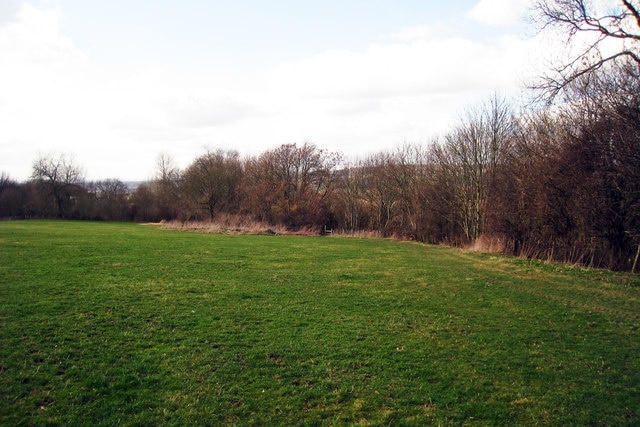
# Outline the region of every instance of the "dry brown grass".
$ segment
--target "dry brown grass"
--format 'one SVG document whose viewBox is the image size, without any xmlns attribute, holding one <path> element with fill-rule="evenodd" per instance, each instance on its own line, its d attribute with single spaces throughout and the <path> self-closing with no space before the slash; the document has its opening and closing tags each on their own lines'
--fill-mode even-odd
<svg viewBox="0 0 640 427">
<path fill-rule="evenodd" d="M 183 221 L 177 220 L 167 221 L 163 220 L 159 223 L 151 223 L 147 225 L 157 225 L 164 229 L 190 231 L 213 234 L 240 234 L 300 235 L 312 236 L 321 234 L 322 228 L 316 227 L 305 227 L 297 229 L 290 229 L 283 225 L 259 221 L 247 216 L 228 214 L 219 214 L 213 221 Z M 501 253 L 505 252 L 505 244 L 503 239 L 497 236 L 488 236 L 484 235 L 472 243 L 461 248 L 468 251 Z M 377 230 L 356 230 L 352 231 L 333 229 L 331 234 L 345 237 L 362 238 L 384 238 L 383 233 Z M 408 240 L 401 236 L 394 235 L 386 237 L 398 240 Z"/>
<path fill-rule="evenodd" d="M 220 214 L 212 221 L 161 221 L 159 225 L 164 229 L 190 231 L 215 234 L 270 234 L 293 235 L 318 235 L 320 230 L 309 228 L 302 228 L 295 230 L 291 230 L 282 225 L 273 225 L 265 222 L 257 221 L 248 217 L 240 215 Z"/>
<path fill-rule="evenodd" d="M 162 221 L 159 223 L 150 223 L 146 225 L 157 225 L 164 229 L 171 230 L 193 231 L 197 232 L 215 234 L 263 234 L 286 235 L 317 235 L 321 234 L 322 228 L 318 227 L 304 227 L 294 230 L 290 229 L 283 225 L 275 225 L 260 221 L 255 220 L 249 217 L 240 215 L 220 214 L 212 221 L 181 221 L 177 220 L 167 221 Z M 362 238 L 379 238 L 383 237 L 381 232 L 374 230 L 363 230 L 349 231 L 333 229 L 331 234 L 349 237 Z"/>
<path fill-rule="evenodd" d="M 361 238 L 382 238 L 382 233 L 376 230 L 360 230 L 350 231 L 338 230 L 334 229 L 333 234 L 350 237 Z"/>
<path fill-rule="evenodd" d="M 482 235 L 477 239 L 473 242 L 463 248 L 464 250 L 480 252 L 504 253 L 506 249 L 504 239 L 499 236 L 494 236 Z"/>
</svg>

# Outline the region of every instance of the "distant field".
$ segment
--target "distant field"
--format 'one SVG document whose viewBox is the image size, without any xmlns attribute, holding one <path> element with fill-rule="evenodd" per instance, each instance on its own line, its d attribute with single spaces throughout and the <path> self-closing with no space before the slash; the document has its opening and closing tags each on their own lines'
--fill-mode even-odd
<svg viewBox="0 0 640 427">
<path fill-rule="evenodd" d="M 581 269 L 392 240 L 328 237 L 211 235 L 161 230 L 153 226 L 79 222 L 34 221 L 30 222 L 0 222 L 0 425 L 150 425 L 433 424 L 640 425 L 640 279 L 636 276 Z"/>
</svg>

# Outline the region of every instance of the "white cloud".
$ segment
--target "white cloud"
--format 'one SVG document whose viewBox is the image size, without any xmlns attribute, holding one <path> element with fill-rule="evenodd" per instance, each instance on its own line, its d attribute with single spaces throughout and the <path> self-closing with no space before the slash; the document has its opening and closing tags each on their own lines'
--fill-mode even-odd
<svg viewBox="0 0 640 427">
<path fill-rule="evenodd" d="M 59 24 L 60 12 L 55 8 L 38 8 L 24 1 L 15 12 L 13 18 L 0 27 L 0 123 L 3 130 L 0 136 L 0 149 L 22 154 L 22 158 L 9 158 L 10 167 L 22 162 L 18 170 L 21 178 L 27 175 L 31 159 L 24 159 L 25 153 L 45 152 L 52 141 L 60 139 L 62 144 L 70 144 L 85 126 L 91 126 L 92 116 L 88 114 L 87 106 L 91 104 L 92 84 L 87 84 L 85 58 L 69 39 L 61 36 Z"/>
<path fill-rule="evenodd" d="M 17 19 L 17 15 L 19 11 L 19 3 L 15 0 L 5 0 L 2 2 L 0 2 L 0 27 L 1 27 L 15 21 Z"/>
<path fill-rule="evenodd" d="M 195 93 L 188 91 L 182 93 L 168 96 L 161 100 L 160 104 L 166 112 L 168 123 L 175 126 L 185 128 L 209 128 L 235 124 L 244 118 L 253 114 L 255 109 L 253 106 L 242 100 L 227 95 Z"/>
<path fill-rule="evenodd" d="M 508 26 L 516 24 L 526 11 L 531 4 L 530 0 L 480 0 L 466 15 L 467 18 L 490 26 Z"/>
<path fill-rule="evenodd" d="M 81 60 L 82 57 L 74 47 L 71 40 L 61 35 L 60 30 L 60 21 L 61 13 L 59 8 L 52 7 L 46 8 L 38 8 L 26 2 L 22 2 L 16 10 L 14 5 L 8 8 L 9 13 L 5 18 L 5 23 L 0 29 L 0 46 L 3 51 L 2 63 L 18 60 L 25 63 L 36 64 L 58 62 L 62 60 L 69 60 L 76 56 Z"/>
<path fill-rule="evenodd" d="M 442 37 L 426 34 L 422 38 L 406 43 L 377 43 L 362 52 L 344 51 L 330 51 L 305 59 L 286 63 L 272 71 L 269 77 L 272 98 L 279 100 L 280 114 L 289 118 L 287 125 L 292 139 L 305 136 L 320 144 L 334 144 L 348 154 L 355 155 L 375 151 L 399 144 L 404 141 L 423 142 L 429 140 L 433 133 L 447 132 L 465 107 L 496 90 L 506 94 L 519 92 L 521 81 L 527 77 L 525 73 L 531 60 L 527 56 L 529 42 L 513 36 L 496 39 L 491 45 L 457 37 Z"/>
<path fill-rule="evenodd" d="M 514 92 L 530 60 L 526 55 L 531 42 L 512 37 L 497 38 L 490 42 L 478 42 L 459 37 L 447 37 L 427 26 L 407 27 L 380 39 L 362 51 L 334 50 L 281 64 L 270 70 L 252 70 L 243 75 L 222 75 L 214 70 L 184 67 L 180 70 L 170 70 L 151 64 L 138 68 L 104 68 L 95 64 L 67 38 L 60 34 L 61 11 L 55 7 L 39 8 L 25 2 L 0 28 L 0 169 L 17 179 L 27 179 L 31 163 L 39 153 L 62 151 L 74 154 L 78 162 L 84 165 L 90 178 L 144 179 L 152 174 L 157 156 L 161 151 L 173 155 L 178 165 L 184 167 L 206 148 L 236 149 L 245 154 L 256 154 L 279 144 L 309 140 L 321 146 L 355 156 L 394 146 L 404 141 L 421 142 L 429 140 L 435 132 L 445 132 L 466 106 L 492 91 Z"/>
<path fill-rule="evenodd" d="M 388 35 L 384 35 L 383 39 L 394 41 L 403 42 L 407 42 L 422 39 L 428 38 L 432 37 L 435 33 L 436 29 L 429 25 L 417 25 L 403 28 L 398 31 Z"/>
<path fill-rule="evenodd" d="M 457 37 L 445 38 L 431 37 L 407 43 L 372 44 L 365 52 L 331 51 L 298 61 L 286 63 L 274 70 L 270 76 L 271 85 L 278 90 L 311 98 L 356 99 L 382 99 L 392 97 L 412 97 L 434 93 L 449 94 L 464 93 L 471 90 L 512 90 L 521 64 L 511 58 L 525 42 L 516 38 L 504 38 L 493 46 Z"/>
</svg>

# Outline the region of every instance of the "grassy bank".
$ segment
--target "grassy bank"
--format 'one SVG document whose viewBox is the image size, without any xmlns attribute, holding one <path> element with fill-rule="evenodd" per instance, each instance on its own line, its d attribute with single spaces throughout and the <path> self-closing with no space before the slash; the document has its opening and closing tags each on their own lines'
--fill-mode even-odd
<svg viewBox="0 0 640 427">
<path fill-rule="evenodd" d="M 390 240 L 300 236 L 214 235 L 160 230 L 152 226 L 75 222 L 0 222 L 0 424 L 187 424 L 422 424 L 426 423 L 638 425 L 640 416 L 640 279 L 632 276 L 579 269 Z"/>
</svg>

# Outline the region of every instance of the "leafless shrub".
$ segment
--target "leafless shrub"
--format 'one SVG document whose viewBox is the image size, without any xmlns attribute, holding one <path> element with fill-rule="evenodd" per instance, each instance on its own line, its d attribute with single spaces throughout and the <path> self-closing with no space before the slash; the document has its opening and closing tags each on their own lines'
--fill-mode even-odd
<svg viewBox="0 0 640 427">
<path fill-rule="evenodd" d="M 505 253 L 506 249 L 505 241 L 504 237 L 496 235 L 491 235 L 483 234 L 470 244 L 462 248 L 469 251 L 480 252 Z"/>
</svg>

